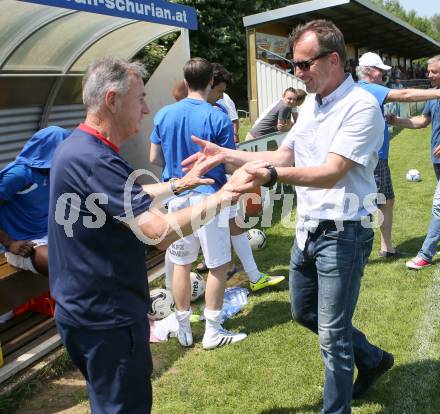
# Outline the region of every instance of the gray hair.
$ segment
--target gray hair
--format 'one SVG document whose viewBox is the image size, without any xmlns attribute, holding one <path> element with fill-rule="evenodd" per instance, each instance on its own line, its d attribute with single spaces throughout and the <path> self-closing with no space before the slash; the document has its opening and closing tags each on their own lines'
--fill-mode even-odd
<svg viewBox="0 0 440 414">
<path fill-rule="evenodd" d="M 122 95 L 128 92 L 130 85 L 131 76 L 142 78 L 146 77 L 147 71 L 141 63 L 137 62 L 130 62 L 117 58 L 103 58 L 89 64 L 83 78 L 83 102 L 87 110 L 94 113 L 98 112 L 102 105 L 106 93 L 110 90 Z"/>
<path fill-rule="evenodd" d="M 440 55 L 437 55 L 433 57 L 428 60 L 427 63 L 428 65 L 434 63 L 435 63 L 440 61 Z"/>
<path fill-rule="evenodd" d="M 367 66 L 357 66 L 356 69 L 356 74 L 358 78 L 359 79 L 363 79 L 367 78 L 371 68 Z"/>
</svg>

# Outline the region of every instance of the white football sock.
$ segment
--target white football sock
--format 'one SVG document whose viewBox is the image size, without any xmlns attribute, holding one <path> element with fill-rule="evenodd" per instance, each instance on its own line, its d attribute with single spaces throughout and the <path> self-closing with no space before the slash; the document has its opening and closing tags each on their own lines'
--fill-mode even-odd
<svg viewBox="0 0 440 414">
<path fill-rule="evenodd" d="M 176 309 L 175 312 L 176 318 L 178 322 L 184 324 L 188 323 L 189 325 L 190 319 L 189 321 L 191 314 L 192 316 L 192 311 L 191 309 L 182 311 L 180 311 Z"/>
<path fill-rule="evenodd" d="M 260 279 L 261 275 L 258 269 L 258 267 L 254 259 L 251 247 L 246 233 L 241 234 L 236 236 L 231 236 L 232 245 L 243 267 L 249 278 L 252 283 L 256 283 Z"/>
<path fill-rule="evenodd" d="M 221 310 L 210 310 L 206 308 L 205 307 L 204 314 L 206 322 L 205 331 L 205 335 L 212 335 L 217 333 L 217 332 L 221 327 Z"/>
</svg>

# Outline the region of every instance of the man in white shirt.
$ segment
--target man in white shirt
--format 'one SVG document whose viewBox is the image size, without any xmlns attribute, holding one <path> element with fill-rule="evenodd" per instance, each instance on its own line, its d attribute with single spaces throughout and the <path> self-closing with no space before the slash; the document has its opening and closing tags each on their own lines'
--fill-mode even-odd
<svg viewBox="0 0 440 414">
<path fill-rule="evenodd" d="M 276 181 L 296 186 L 298 198 L 298 218 L 296 239 L 292 251 L 290 277 L 292 312 L 294 319 L 318 335 L 325 368 L 324 401 L 323 414 L 351 414 L 351 398 L 362 398 L 377 378 L 391 368 L 394 362 L 393 356 L 368 342 L 364 334 L 352 326 L 352 319 L 357 301 L 364 268 L 371 251 L 374 236 L 370 222 L 371 215 L 376 209 L 374 202 L 377 191 L 373 173 L 378 157 L 377 153 L 382 144 L 384 123 L 378 104 L 373 96 L 355 85 L 351 76 L 344 73 L 346 54 L 343 35 L 333 23 L 322 20 L 315 20 L 297 28 L 293 40 L 295 74 L 304 82 L 308 93 L 316 93 L 316 97 L 308 97 L 295 127 L 276 151 L 252 153 L 224 149 L 193 137 L 202 148 L 205 156 L 220 154 L 230 170 L 256 159 L 271 162 L 271 166 L 255 171 L 251 163 L 247 167 L 268 187 Z M 183 161 L 188 169 L 200 154 Z M 358 367 L 358 375 L 353 388 L 354 364 Z"/>
<path fill-rule="evenodd" d="M 229 117 L 233 125 L 234 133 L 234 141 L 236 144 L 239 143 L 239 119 L 235 104 L 234 102 L 226 92 L 223 92 L 223 98 L 218 100 L 218 103 L 226 108 Z"/>
</svg>

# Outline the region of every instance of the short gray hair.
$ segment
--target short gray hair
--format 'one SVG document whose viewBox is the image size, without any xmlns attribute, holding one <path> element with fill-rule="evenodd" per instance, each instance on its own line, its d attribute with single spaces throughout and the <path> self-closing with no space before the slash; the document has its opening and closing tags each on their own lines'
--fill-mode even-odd
<svg viewBox="0 0 440 414">
<path fill-rule="evenodd" d="M 365 66 L 357 66 L 356 69 L 356 74 L 359 80 L 360 79 L 364 79 L 369 76 L 368 75 L 371 69 L 371 67 Z"/>
<path fill-rule="evenodd" d="M 440 55 L 437 55 L 433 57 L 428 60 L 427 63 L 428 65 L 434 63 L 435 63 L 440 61 Z"/>
<path fill-rule="evenodd" d="M 130 85 L 130 76 L 145 78 L 147 73 L 143 65 L 138 62 L 130 62 L 117 58 L 103 58 L 89 64 L 83 78 L 83 102 L 87 111 L 96 113 L 101 108 L 105 96 L 108 91 L 112 90 L 119 94 L 123 95 L 128 92 Z"/>
</svg>

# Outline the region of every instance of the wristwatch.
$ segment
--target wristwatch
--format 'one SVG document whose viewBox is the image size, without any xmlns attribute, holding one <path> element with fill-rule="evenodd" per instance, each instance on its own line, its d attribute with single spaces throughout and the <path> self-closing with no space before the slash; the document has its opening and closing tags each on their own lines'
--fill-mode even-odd
<svg viewBox="0 0 440 414">
<path fill-rule="evenodd" d="M 270 180 L 266 183 L 261 185 L 264 187 L 271 188 L 272 188 L 277 181 L 278 177 L 278 174 L 274 166 L 270 164 L 269 165 L 265 167 L 269 170 L 270 174 Z"/>
<path fill-rule="evenodd" d="M 169 181 L 171 188 L 171 190 L 175 196 L 179 195 L 179 191 L 177 190 L 176 183 L 179 179 L 180 178 L 174 177 L 172 178 L 170 178 Z"/>
</svg>

